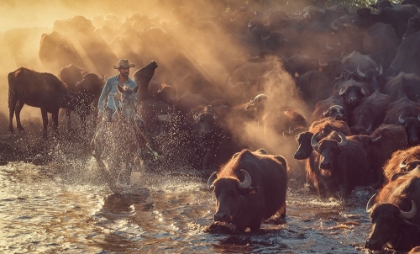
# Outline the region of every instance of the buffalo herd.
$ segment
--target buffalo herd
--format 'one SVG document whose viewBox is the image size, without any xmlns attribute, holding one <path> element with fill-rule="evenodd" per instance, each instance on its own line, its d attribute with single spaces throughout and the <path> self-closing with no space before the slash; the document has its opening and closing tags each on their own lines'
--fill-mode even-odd
<svg viewBox="0 0 420 254">
<path fill-rule="evenodd" d="M 387 0 L 379 0 L 375 5 L 351 10 L 337 5 L 326 7 L 307 6 L 289 14 L 280 8 L 268 7 L 264 1 L 248 1 L 236 5 L 232 2 L 228 10 L 210 9 L 208 16 L 189 7 L 173 7 L 170 17 L 174 22 L 138 14 L 122 19 L 114 15 L 95 17 L 93 21 L 82 16 L 55 21 L 52 32 L 40 36 L 39 59 L 51 73 L 39 72 L 23 67 L 9 73 L 9 131 L 14 132 L 12 118 L 16 116 L 17 128 L 22 131 L 20 112 L 24 104 L 40 108 L 44 127 L 43 137 L 47 138 L 48 113 L 52 114 L 54 131 L 58 134 L 58 113 L 60 108 L 67 110 L 68 128 L 78 128 L 70 125 L 70 111 L 80 116 L 86 139 L 86 125 L 89 116 L 96 118 L 97 102 L 106 78 L 114 74 L 111 66 L 124 57 L 140 67 L 133 75 L 137 86 L 137 113 L 144 121 L 142 128 L 152 146 L 160 154 L 158 161 L 143 159 L 150 168 L 187 166 L 197 169 L 218 169 L 207 180 L 217 200 L 214 221 L 233 224 L 238 231 L 257 231 L 263 222 L 283 223 L 286 215 L 286 193 L 289 178 L 302 168 L 302 182 L 310 186 L 321 197 L 335 196 L 346 201 L 356 186 L 370 186 L 378 190 L 366 206 L 373 227 L 364 247 L 373 250 L 387 248 L 407 251 L 420 244 L 420 215 L 417 211 L 420 202 L 420 159 L 420 1 L 404 1 L 398 4 Z M 187 39 L 186 33 L 197 37 L 196 41 Z"/>
</svg>

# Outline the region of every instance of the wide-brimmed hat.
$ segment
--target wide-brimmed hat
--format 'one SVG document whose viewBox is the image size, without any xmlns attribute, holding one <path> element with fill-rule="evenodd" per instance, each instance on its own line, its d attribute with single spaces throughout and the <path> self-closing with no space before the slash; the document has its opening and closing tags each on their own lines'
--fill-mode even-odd
<svg viewBox="0 0 420 254">
<path fill-rule="evenodd" d="M 123 59 L 119 61 L 118 64 L 113 66 L 115 70 L 116 69 L 123 68 L 128 68 L 136 66 L 134 64 L 130 64 L 128 60 L 127 59 Z"/>
</svg>

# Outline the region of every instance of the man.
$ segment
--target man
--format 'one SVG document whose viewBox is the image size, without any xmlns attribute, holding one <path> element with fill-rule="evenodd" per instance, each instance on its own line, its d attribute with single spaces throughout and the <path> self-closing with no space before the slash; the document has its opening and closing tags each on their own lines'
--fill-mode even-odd
<svg viewBox="0 0 420 254">
<path fill-rule="evenodd" d="M 109 78 L 106 83 L 102 91 L 98 104 L 98 117 L 106 121 L 111 121 L 113 113 L 117 110 L 119 105 L 118 98 L 119 95 L 117 89 L 117 85 L 120 85 L 122 87 L 127 86 L 132 89 L 136 87 L 137 85 L 133 80 L 129 78 L 129 72 L 130 68 L 135 66 L 134 64 L 130 64 L 127 59 L 123 59 L 118 62 L 118 64 L 114 66 L 114 69 L 118 69 L 119 75 Z M 106 106 L 104 105 L 107 100 Z"/>
<path fill-rule="evenodd" d="M 138 86 L 137 85 L 136 82 L 129 78 L 129 69 L 135 66 L 134 64 L 130 64 L 127 59 L 122 59 L 113 67 L 119 71 L 119 75 L 109 78 L 106 83 L 102 91 L 98 104 L 98 118 L 104 121 L 110 122 L 112 121 L 112 117 L 117 110 L 119 106 L 119 95 L 117 86 L 119 85 L 122 87 L 126 86 L 132 89 Z M 139 128 L 136 133 L 138 140 L 144 139 L 148 142 L 146 137 L 144 135 L 140 135 L 142 131 L 143 122 L 139 116 L 137 125 Z M 152 149 L 147 142 L 146 146 L 150 151 L 152 153 L 155 160 L 158 158 L 158 154 Z M 97 136 L 101 128 L 99 125 L 98 128 L 92 140 L 93 145 Z M 107 100 L 106 106 L 104 105 Z"/>
</svg>

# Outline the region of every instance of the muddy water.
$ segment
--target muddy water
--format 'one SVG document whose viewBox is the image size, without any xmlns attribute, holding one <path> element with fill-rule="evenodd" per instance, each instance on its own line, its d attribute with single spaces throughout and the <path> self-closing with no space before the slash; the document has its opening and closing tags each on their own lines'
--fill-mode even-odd
<svg viewBox="0 0 420 254">
<path fill-rule="evenodd" d="M 94 160 L 90 155 L 80 150 L 77 159 L 63 152 L 58 144 L 51 152 L 53 159 L 49 164 L 39 166 L 23 162 L 12 162 L 0 168 L 0 253 L 7 253 L 368 253 L 363 247 L 370 225 L 364 206 L 370 194 L 369 190 L 359 189 L 346 204 L 336 200 L 320 200 L 292 180 L 288 192 L 287 223 L 282 225 L 263 224 L 261 232 L 236 235 L 219 233 L 215 234 L 206 233 L 204 229 L 211 224 L 214 211 L 214 199 L 211 192 L 205 186 L 207 176 L 201 172 L 146 172 L 139 167 L 132 175 L 133 186 L 118 186 L 112 191 L 102 182 Z"/>
</svg>

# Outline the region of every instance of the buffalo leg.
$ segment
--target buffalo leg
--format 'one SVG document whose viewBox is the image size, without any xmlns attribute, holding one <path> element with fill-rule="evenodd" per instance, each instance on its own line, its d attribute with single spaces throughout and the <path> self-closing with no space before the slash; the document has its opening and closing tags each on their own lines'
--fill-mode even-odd
<svg viewBox="0 0 420 254">
<path fill-rule="evenodd" d="M 59 109 L 55 110 L 53 110 L 52 113 L 52 121 L 54 133 L 57 138 L 58 136 L 58 119 Z"/>
<path fill-rule="evenodd" d="M 41 108 L 41 113 L 43 124 L 43 138 L 47 138 L 47 133 L 48 123 L 48 119 L 47 110 L 45 108 Z"/>
<path fill-rule="evenodd" d="M 70 132 L 71 130 L 71 115 L 70 117 L 71 111 L 68 109 L 65 110 L 65 111 L 67 122 L 67 131 Z"/>
<path fill-rule="evenodd" d="M 18 100 L 18 99 L 12 96 L 13 97 L 9 98 L 9 129 L 10 133 L 12 133 L 14 132 L 13 127 L 13 117 L 15 110 L 16 104 Z"/>
<path fill-rule="evenodd" d="M 23 131 L 24 131 L 24 129 L 21 124 L 20 115 L 20 113 L 24 105 L 24 103 L 23 103 L 18 100 L 16 105 L 15 112 L 16 119 L 17 125 L 18 130 Z"/>
<path fill-rule="evenodd" d="M 81 115 L 80 117 L 82 126 L 82 134 L 85 135 L 86 133 L 86 123 L 87 125 L 86 121 L 86 117 L 85 115 Z"/>
</svg>

